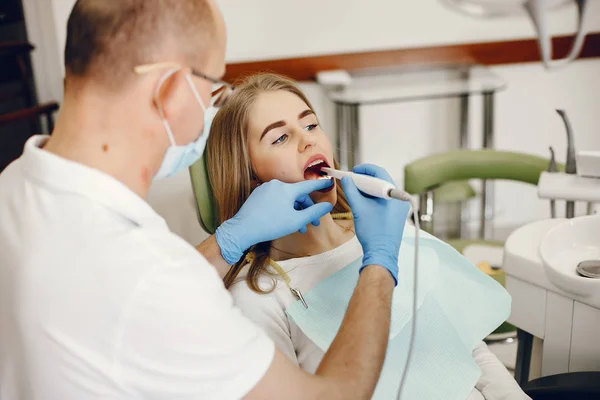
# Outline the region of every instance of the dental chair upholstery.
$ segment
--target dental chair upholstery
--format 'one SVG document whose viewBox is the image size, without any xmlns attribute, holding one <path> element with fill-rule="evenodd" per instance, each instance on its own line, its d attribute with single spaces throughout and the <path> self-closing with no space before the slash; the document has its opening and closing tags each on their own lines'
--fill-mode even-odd
<svg viewBox="0 0 600 400">
<path fill-rule="evenodd" d="M 196 200 L 196 205 L 197 217 L 203 230 L 209 234 L 213 234 L 217 227 L 216 204 L 215 206 L 212 191 L 209 181 L 206 167 L 205 156 L 203 155 L 200 159 L 189 168 L 193 192 Z"/>
</svg>

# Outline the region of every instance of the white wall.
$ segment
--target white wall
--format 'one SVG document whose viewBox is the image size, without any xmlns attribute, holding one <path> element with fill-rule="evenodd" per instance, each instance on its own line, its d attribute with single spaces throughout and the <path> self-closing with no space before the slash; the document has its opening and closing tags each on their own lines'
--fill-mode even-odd
<svg viewBox="0 0 600 400">
<path fill-rule="evenodd" d="M 467 17 L 448 9 L 438 0 L 305 0 L 298 2 L 287 0 L 217 0 L 227 23 L 228 45 L 226 60 L 230 62 L 291 57 L 296 56 L 437 45 L 534 37 L 534 27 L 525 15 L 499 19 L 483 20 Z M 62 99 L 63 52 L 66 36 L 66 22 L 75 0 L 25 0 L 24 5 L 30 40 L 39 47 L 34 54 L 40 99 Z M 549 14 L 549 28 L 555 34 L 570 34 L 575 28 L 575 7 L 568 6 Z M 586 26 L 590 30 L 600 30 L 600 1 L 589 1 Z"/>
<path fill-rule="evenodd" d="M 498 20 L 476 20 L 449 11 L 436 0 L 306 0 L 299 2 L 284 0 L 218 0 L 228 25 L 228 42 L 227 61 L 232 62 L 320 54 L 533 37 L 533 27 L 525 16 Z M 496 148 L 522 151 L 547 156 L 547 145 L 554 145 L 560 161 L 564 160 L 566 139 L 561 122 L 554 112 L 554 108 L 563 107 L 569 112 L 575 132 L 577 148 L 600 149 L 600 102 L 596 99 L 600 89 L 600 60 L 576 61 L 566 69 L 554 72 L 546 72 L 538 64 L 530 64 L 493 67 L 493 71 L 506 79 L 510 87 L 496 97 Z M 404 164 L 422 156 L 454 147 L 458 131 L 458 103 L 449 99 L 396 105 L 362 107 L 360 112 L 363 140 L 362 159 L 385 165 L 401 184 Z M 38 48 L 33 55 L 39 96 L 41 100 L 62 99 L 63 54 L 66 21 L 74 0 L 26 0 L 24 4 L 30 39 Z M 154 186 L 149 201 L 166 218 L 172 229 L 194 244 L 204 236 L 196 222 L 188 175 L 184 173 Z M 498 224 L 508 226 L 547 216 L 548 204 L 536 199 L 535 189 L 508 183 L 499 183 L 496 192 Z M 333 108 L 316 84 L 307 83 L 302 85 L 313 102 L 325 127 L 334 136 Z M 557 34 L 571 33 L 575 25 L 575 8 L 569 7 L 550 15 L 551 29 Z M 476 145 L 481 133 L 480 101 L 475 97 L 471 104 L 471 142 Z M 590 1 L 588 21 L 589 30 L 600 31 L 600 1 Z"/>
<path fill-rule="evenodd" d="M 576 149 L 600 150 L 600 99 L 600 60 L 584 60 L 575 62 L 565 69 L 549 72 L 537 64 L 516 65 L 493 67 L 492 71 L 508 81 L 508 88 L 496 95 L 495 108 L 495 148 L 529 153 L 549 157 L 548 146 L 553 145 L 559 162 L 564 162 L 566 155 L 566 135 L 564 125 L 554 109 L 561 108 L 566 110 L 574 130 Z M 403 170 L 404 164 L 429 154 L 453 148 L 458 141 L 458 102 L 454 100 L 436 100 L 410 103 L 362 107 L 360 115 L 362 146 L 361 159 L 366 162 L 375 162 L 386 166 L 400 185 L 403 181 Z M 496 186 L 496 226 L 507 227 L 518 225 L 528 221 L 549 217 L 549 202 L 536 199 L 536 188 L 529 185 L 510 182 L 498 182 Z M 482 105 L 481 96 L 473 96 L 470 106 L 470 142 L 472 148 L 480 148 L 482 133 Z M 477 218 L 479 208 L 474 204 L 471 218 Z M 559 203 L 556 211 L 564 215 L 563 203 Z"/>
<path fill-rule="evenodd" d="M 401 48 L 531 37 L 535 36 L 533 26 L 525 16 L 494 20 L 480 20 L 464 16 L 446 8 L 439 0 L 304 0 L 300 2 L 288 0 L 218 0 L 228 25 L 229 42 L 227 56 L 228 61 L 268 59 L 327 53 L 336 53 L 378 49 Z M 575 26 L 575 7 L 568 7 L 549 15 L 551 32 L 558 34 L 571 33 Z M 589 1 L 588 27 L 600 29 L 600 1 Z"/>
</svg>

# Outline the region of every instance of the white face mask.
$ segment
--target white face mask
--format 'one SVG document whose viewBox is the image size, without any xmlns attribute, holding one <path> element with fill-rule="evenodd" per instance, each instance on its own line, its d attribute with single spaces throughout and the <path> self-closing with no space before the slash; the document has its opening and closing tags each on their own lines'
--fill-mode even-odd
<svg viewBox="0 0 600 400">
<path fill-rule="evenodd" d="M 190 166 L 198 160 L 202 156 L 210 131 L 211 124 L 217 111 L 215 107 L 211 106 L 206 108 L 196 88 L 191 79 L 191 75 L 187 74 L 186 79 L 194 95 L 204 112 L 204 126 L 201 133 L 196 140 L 185 145 L 176 145 L 173 134 L 168 121 L 164 113 L 160 102 L 156 100 L 157 106 L 166 132 L 170 141 L 170 146 L 166 152 L 161 165 L 153 179 L 161 179 L 169 177 L 175 174 L 181 170 Z M 176 68 L 167 73 L 160 81 L 155 92 L 155 100 L 159 91 L 165 80 L 180 69 Z"/>
</svg>

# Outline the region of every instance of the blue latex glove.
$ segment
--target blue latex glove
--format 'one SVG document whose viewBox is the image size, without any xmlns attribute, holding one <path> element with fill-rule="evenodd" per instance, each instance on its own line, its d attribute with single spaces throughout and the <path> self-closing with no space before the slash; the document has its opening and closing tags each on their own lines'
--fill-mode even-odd
<svg viewBox="0 0 600 400">
<path fill-rule="evenodd" d="M 272 180 L 257 187 L 252 193 L 235 216 L 221 224 L 217 229 L 215 235 L 223 257 L 229 264 L 233 264 L 241 258 L 245 250 L 258 243 L 277 239 L 297 231 L 304 233 L 308 224 L 318 225 L 321 217 L 331 212 L 333 205 L 327 202 L 313 204 L 308 193 L 326 188 L 332 185 L 332 180 L 310 180 L 292 184 L 286 183 L 276 180 Z"/>
<path fill-rule="evenodd" d="M 343 177 L 342 185 L 353 214 L 356 235 L 363 248 L 363 261 L 360 271 L 369 265 L 380 265 L 389 270 L 397 284 L 398 278 L 398 256 L 404 228 L 410 207 L 408 202 L 369 197 L 363 194 L 358 190 L 350 177 Z M 368 164 L 363 164 L 353 168 L 353 172 L 373 176 L 395 184 L 390 176 L 383 168 Z"/>
</svg>

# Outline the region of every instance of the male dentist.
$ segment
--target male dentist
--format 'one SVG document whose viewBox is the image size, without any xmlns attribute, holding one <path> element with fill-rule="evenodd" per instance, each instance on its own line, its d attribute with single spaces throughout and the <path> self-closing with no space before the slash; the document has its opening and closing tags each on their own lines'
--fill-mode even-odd
<svg viewBox="0 0 600 400">
<path fill-rule="evenodd" d="M 355 217 L 356 231 L 365 253 L 362 272 L 341 329 L 314 376 L 293 365 L 274 346 L 272 341 L 236 309 L 219 276 L 251 245 L 301 230 L 331 210 L 331 204 L 312 204 L 307 194 L 331 184 L 321 180 L 289 184 L 273 181 L 260 186 L 236 216 L 219 227 L 216 235 L 195 249 L 173 233 L 144 200 L 153 180 L 171 175 L 197 160 L 203 151 L 214 111 L 210 88 L 224 74 L 225 30 L 223 19 L 213 0 L 78 0 L 68 21 L 65 55 L 65 99 L 52 136 L 33 136 L 26 144 L 23 155 L 0 174 L 0 399 L 80 400 L 91 399 L 369 399 L 375 387 L 384 359 L 389 329 L 391 296 L 397 277 L 397 258 L 408 205 L 365 198 L 349 180 L 343 183 Z M 389 179 L 379 167 L 363 166 L 358 171 Z"/>
</svg>

